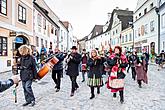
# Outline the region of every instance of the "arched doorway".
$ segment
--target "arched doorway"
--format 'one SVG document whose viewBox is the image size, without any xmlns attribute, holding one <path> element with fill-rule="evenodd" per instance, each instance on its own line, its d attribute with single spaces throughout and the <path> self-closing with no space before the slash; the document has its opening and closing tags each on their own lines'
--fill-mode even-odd
<svg viewBox="0 0 165 110">
<path fill-rule="evenodd" d="M 25 36 L 21 35 L 20 35 L 16 37 L 14 41 L 14 49 L 17 50 L 20 46 L 25 44 L 29 45 L 29 41 Z"/>
</svg>

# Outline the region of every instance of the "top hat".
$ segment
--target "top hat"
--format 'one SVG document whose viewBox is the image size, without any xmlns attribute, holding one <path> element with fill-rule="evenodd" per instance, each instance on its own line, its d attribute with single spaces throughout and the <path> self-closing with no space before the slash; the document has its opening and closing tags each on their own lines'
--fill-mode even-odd
<svg viewBox="0 0 165 110">
<path fill-rule="evenodd" d="M 77 49 L 77 47 L 76 46 L 72 46 L 71 50 L 72 49 L 78 50 Z"/>
</svg>

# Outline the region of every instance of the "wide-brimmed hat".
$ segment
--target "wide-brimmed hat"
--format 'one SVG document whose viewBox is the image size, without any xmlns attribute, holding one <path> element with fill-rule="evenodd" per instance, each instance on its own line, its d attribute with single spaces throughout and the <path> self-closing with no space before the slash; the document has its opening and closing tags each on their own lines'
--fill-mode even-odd
<svg viewBox="0 0 165 110">
<path fill-rule="evenodd" d="M 72 46 L 71 50 L 72 49 L 78 50 L 77 49 L 77 47 L 76 46 Z"/>
</svg>

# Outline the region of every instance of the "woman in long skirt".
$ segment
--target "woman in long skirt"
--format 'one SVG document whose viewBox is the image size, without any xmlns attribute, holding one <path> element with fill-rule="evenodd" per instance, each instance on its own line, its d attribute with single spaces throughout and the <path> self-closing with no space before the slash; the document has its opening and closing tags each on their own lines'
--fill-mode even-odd
<svg viewBox="0 0 165 110">
<path fill-rule="evenodd" d="M 91 59 L 90 57 L 87 63 L 88 67 L 89 65 L 88 81 L 88 86 L 90 87 L 91 91 L 91 95 L 90 99 L 93 99 L 95 97 L 94 90 L 95 86 L 97 89 L 97 94 L 100 94 L 100 88 L 103 84 L 102 76 L 101 65 L 103 65 L 103 63 L 101 59 L 101 57 L 99 57 L 96 50 L 92 50 L 91 55 Z"/>
</svg>

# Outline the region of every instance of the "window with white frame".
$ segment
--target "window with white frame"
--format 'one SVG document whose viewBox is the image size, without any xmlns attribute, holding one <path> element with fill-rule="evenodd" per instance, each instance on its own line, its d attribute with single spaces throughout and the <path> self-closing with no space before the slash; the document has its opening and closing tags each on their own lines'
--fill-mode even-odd
<svg viewBox="0 0 165 110">
<path fill-rule="evenodd" d="M 124 43 L 124 36 L 122 36 L 122 43 Z"/>
<path fill-rule="evenodd" d="M 128 36 L 126 34 L 125 36 L 125 42 L 129 41 L 128 40 Z"/>
<path fill-rule="evenodd" d="M 0 56 L 7 56 L 7 38 L 5 37 L 1 37 L 0 35 Z"/>
<path fill-rule="evenodd" d="M 163 15 L 162 13 L 161 19 L 162 24 L 161 22 L 162 25 L 162 28 L 165 28 L 165 13 Z"/>
<path fill-rule="evenodd" d="M 43 18 L 43 29 L 46 30 L 46 20 L 47 19 Z"/>
<path fill-rule="evenodd" d="M 47 49 L 47 40 L 45 40 L 45 46 Z"/>
<path fill-rule="evenodd" d="M 37 18 L 38 30 L 38 32 L 41 32 L 41 22 L 42 18 L 41 14 L 38 13 Z"/>
<path fill-rule="evenodd" d="M 18 7 L 18 21 L 23 23 L 26 24 L 26 8 L 25 8 L 19 4 Z"/>
<path fill-rule="evenodd" d="M 155 28 L 154 24 L 154 20 L 150 22 L 150 31 L 153 32 Z"/>
<path fill-rule="evenodd" d="M 132 41 L 132 33 L 130 33 L 129 36 L 129 41 Z"/>
<path fill-rule="evenodd" d="M 148 34 L 148 24 L 145 24 L 144 30 L 145 34 Z"/>
<path fill-rule="evenodd" d="M 0 13 L 4 15 L 7 15 L 7 0 L 0 0 Z"/>
<path fill-rule="evenodd" d="M 39 37 L 36 36 L 36 46 L 39 47 Z"/>
<path fill-rule="evenodd" d="M 165 40 L 163 43 L 163 50 L 165 50 Z"/>
</svg>

